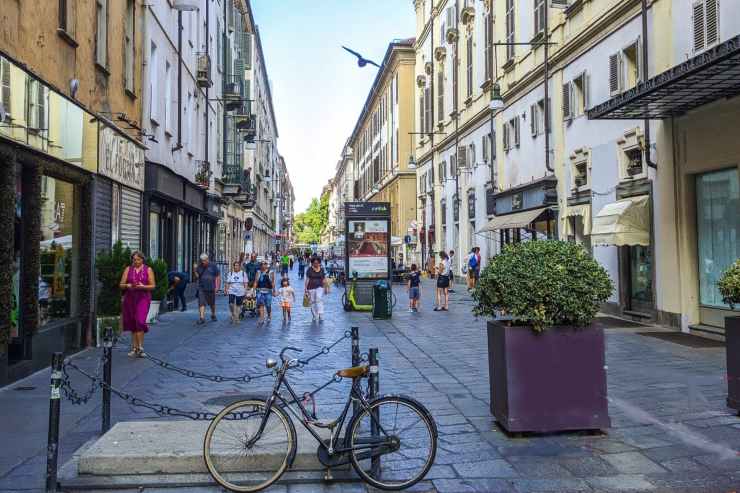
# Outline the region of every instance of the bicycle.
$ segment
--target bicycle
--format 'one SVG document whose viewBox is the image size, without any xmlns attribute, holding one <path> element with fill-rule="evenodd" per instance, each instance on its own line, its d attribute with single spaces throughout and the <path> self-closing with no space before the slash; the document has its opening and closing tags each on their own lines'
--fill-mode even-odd
<svg viewBox="0 0 740 493">
<path fill-rule="evenodd" d="M 370 373 L 368 366 L 357 366 L 337 371 L 333 379 L 352 378 L 352 384 L 349 396 L 340 415 L 332 420 L 320 420 L 308 411 L 287 380 L 288 371 L 301 365 L 301 360 L 286 358 L 285 351 L 303 352 L 296 347 L 284 347 L 280 353 L 281 366 L 275 359 L 268 359 L 265 365 L 273 370 L 275 381 L 271 394 L 266 400 L 249 399 L 230 404 L 218 413 L 209 426 L 204 439 L 204 459 L 210 474 L 220 486 L 235 492 L 258 492 L 272 485 L 291 467 L 297 453 L 297 436 L 292 417 L 298 420 L 318 443 L 317 455 L 321 463 L 329 467 L 351 463 L 358 475 L 369 484 L 382 490 L 399 490 L 407 488 L 422 480 L 429 471 L 435 459 L 438 433 L 435 421 L 427 409 L 413 398 L 401 395 L 387 395 L 368 401 L 361 390 L 360 381 Z M 340 437 L 352 403 L 359 403 L 359 411 L 349 418 L 344 437 Z M 330 437 L 324 441 L 314 428 L 328 428 Z M 284 386 L 292 400 L 287 400 L 279 391 Z M 265 476 L 258 476 L 254 472 L 270 469 Z M 379 466 L 374 459 L 383 457 Z M 291 404 L 297 404 L 297 411 Z"/>
</svg>

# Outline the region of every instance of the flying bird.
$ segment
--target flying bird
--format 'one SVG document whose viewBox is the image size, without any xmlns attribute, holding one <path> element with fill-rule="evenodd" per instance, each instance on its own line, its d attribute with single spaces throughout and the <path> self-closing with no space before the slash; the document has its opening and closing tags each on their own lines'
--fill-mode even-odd
<svg viewBox="0 0 740 493">
<path fill-rule="evenodd" d="M 355 51 L 352 50 L 344 46 L 342 46 L 343 49 L 357 57 L 357 63 L 359 67 L 363 67 L 369 64 L 373 65 L 379 68 L 380 68 L 380 65 L 370 60 L 365 58 L 361 55 Z"/>
</svg>

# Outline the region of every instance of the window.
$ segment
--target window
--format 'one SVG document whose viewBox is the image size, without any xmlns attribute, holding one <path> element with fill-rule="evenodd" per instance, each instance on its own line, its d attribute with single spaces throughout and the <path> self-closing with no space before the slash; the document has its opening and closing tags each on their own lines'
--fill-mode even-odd
<svg viewBox="0 0 740 493">
<path fill-rule="evenodd" d="M 511 43 L 506 46 L 506 52 L 507 60 L 509 61 L 513 60 L 515 53 L 515 47 L 513 44 L 515 41 L 515 14 L 514 10 L 515 0 L 506 0 L 506 12 L 505 16 L 506 26 L 506 36 L 505 43 Z"/>
<path fill-rule="evenodd" d="M 172 116 L 172 83 L 171 79 L 172 77 L 170 64 L 167 60 L 165 64 L 165 88 L 164 103 L 165 131 L 171 135 L 172 135 L 172 123 L 173 125 Z"/>
<path fill-rule="evenodd" d="M 74 36 L 75 30 L 75 15 L 74 6 L 75 0 L 59 0 L 58 4 L 59 8 L 59 24 L 58 28 L 71 36 Z"/>
<path fill-rule="evenodd" d="M 155 260 L 159 258 L 160 239 L 159 230 L 159 214 L 155 212 L 149 212 L 149 249 L 148 253 L 151 258 Z"/>
<path fill-rule="evenodd" d="M 442 185 L 443 185 L 447 175 L 447 165 L 445 161 L 441 161 L 438 165 L 439 171 L 438 169 L 438 174 L 441 186 Z"/>
<path fill-rule="evenodd" d="M 73 292 L 76 288 L 72 280 L 77 267 L 77 252 L 75 248 L 75 239 L 77 228 L 76 222 L 77 213 L 75 199 L 75 188 L 73 184 L 42 175 L 42 192 L 40 229 L 39 294 L 39 325 L 43 326 L 54 320 L 64 319 L 73 315 L 76 308 L 72 306 Z"/>
<path fill-rule="evenodd" d="M 124 88 L 131 93 L 135 92 L 135 43 L 134 39 L 135 35 L 135 4 L 134 0 L 126 0 L 126 16 L 124 30 Z"/>
<path fill-rule="evenodd" d="M 495 160 L 497 155 L 496 140 L 496 134 L 495 129 L 492 134 L 489 134 L 490 154 L 491 161 Z"/>
<path fill-rule="evenodd" d="M 444 113 L 444 73 L 440 70 L 437 75 L 437 105 L 438 121 L 439 123 L 443 122 L 445 118 Z"/>
<path fill-rule="evenodd" d="M 425 110 L 425 114 L 424 119 L 426 125 L 425 130 L 427 133 L 431 133 L 433 124 L 432 117 L 432 104 L 431 89 L 428 87 L 424 89 Z"/>
<path fill-rule="evenodd" d="M 519 117 L 518 115 L 504 124 L 504 150 L 508 151 L 513 147 L 518 147 L 520 142 L 519 135 L 520 126 L 519 123 Z"/>
<path fill-rule="evenodd" d="M 490 155 L 490 134 L 487 134 L 482 137 L 481 141 L 482 157 L 484 163 L 489 163 Z"/>
<path fill-rule="evenodd" d="M 219 20 L 217 18 L 216 25 L 217 23 L 216 40 L 216 50 L 217 68 L 221 73 L 223 70 L 223 54 L 224 56 L 222 45 L 222 37 L 223 35 Z"/>
<path fill-rule="evenodd" d="M 446 200 L 443 199 L 440 203 L 440 208 L 442 223 L 443 226 L 445 226 L 447 222 L 447 215 Z M 443 232 L 443 238 L 446 236 Z"/>
<path fill-rule="evenodd" d="M 28 91 L 27 95 L 28 107 L 28 114 L 27 118 L 28 124 L 28 130 L 36 133 L 47 130 L 46 119 L 46 101 L 48 93 L 46 87 L 36 79 L 28 79 Z"/>
<path fill-rule="evenodd" d="M 697 221 L 698 256 L 700 303 L 702 305 L 728 309 L 727 305 L 723 303 L 723 298 L 717 287 L 717 282 L 722 273 L 740 256 L 740 217 L 737 213 L 737 205 L 740 198 L 740 189 L 737 169 L 733 168 L 699 175 L 696 178 Z"/>
<path fill-rule="evenodd" d="M 96 63 L 103 67 L 107 67 L 107 26 L 108 17 L 107 10 L 108 0 L 96 0 L 96 30 Z"/>
<path fill-rule="evenodd" d="M 613 54 L 609 57 L 610 93 L 612 95 L 625 91 L 634 87 L 642 80 L 641 65 L 641 42 L 639 36 L 633 43 L 626 47 L 620 52 Z"/>
<path fill-rule="evenodd" d="M 644 143 L 641 129 L 637 127 L 625 132 L 624 137 L 617 139 L 617 144 L 620 151 L 618 154 L 619 158 L 619 176 L 620 180 L 627 181 L 636 179 L 646 177 L 646 172 L 644 160 L 643 145 Z"/>
<path fill-rule="evenodd" d="M 476 216 L 476 198 L 474 189 L 468 192 L 468 219 L 474 220 Z M 471 232 L 471 236 L 468 240 L 472 240 L 472 235 L 475 230 L 475 225 L 473 220 L 469 231 Z M 468 246 L 472 246 L 472 241 L 470 241 Z"/>
<path fill-rule="evenodd" d="M 535 137 L 544 133 L 546 129 L 545 114 L 545 104 L 543 99 L 530 106 L 530 127 L 532 136 Z"/>
<path fill-rule="evenodd" d="M 419 128 L 423 133 L 426 129 L 425 122 L 425 115 L 424 98 L 423 93 L 419 97 Z M 419 135 L 419 145 L 421 145 L 421 141 L 423 141 L 423 135 Z"/>
<path fill-rule="evenodd" d="M 6 59 L 0 56 L 0 101 L 6 113 L 5 122 L 10 122 L 11 118 L 10 114 L 12 110 L 11 103 L 11 79 L 10 75 L 11 67 L 10 62 Z"/>
<path fill-rule="evenodd" d="M 473 39 L 472 35 L 467 37 L 466 44 L 466 68 L 467 90 L 467 96 L 468 98 L 472 97 L 473 91 Z"/>
<path fill-rule="evenodd" d="M 159 65 L 157 48 L 156 44 L 152 42 L 150 47 L 149 66 L 149 82 L 150 86 L 149 91 L 149 118 L 156 124 L 158 124 L 159 116 L 158 110 L 159 90 L 158 78 L 157 70 Z"/>
<path fill-rule="evenodd" d="M 471 143 L 468 147 L 467 165 L 474 168 L 476 165 L 476 150 L 475 143 Z"/>
<path fill-rule="evenodd" d="M 491 14 L 486 14 L 483 19 L 484 27 L 484 41 L 485 45 L 484 52 L 484 58 L 485 76 L 486 80 L 492 80 L 492 67 L 493 63 L 492 56 L 493 51 L 492 40 L 492 31 L 493 25 L 491 21 Z"/>
<path fill-rule="evenodd" d="M 642 160 L 643 154 L 641 149 L 637 148 L 638 149 L 631 149 L 625 152 L 627 158 L 626 163 L 626 174 L 630 177 L 634 177 L 642 173 L 643 169 L 643 164 Z"/>
<path fill-rule="evenodd" d="M 693 44 L 694 52 L 698 52 L 711 47 L 719 41 L 719 0 L 700 0 L 693 3 Z"/>
<path fill-rule="evenodd" d="M 586 149 L 575 149 L 570 157 L 571 167 L 571 176 L 572 178 L 571 187 L 573 191 L 581 191 L 590 189 L 590 173 L 591 169 L 590 158 L 590 151 Z"/>
<path fill-rule="evenodd" d="M 584 114 L 589 104 L 588 98 L 589 88 L 589 78 L 586 72 L 583 72 L 574 79 L 574 80 L 563 85 L 563 120 L 568 121 Z"/>
<path fill-rule="evenodd" d="M 546 0 L 534 0 L 534 31 L 535 35 L 539 34 L 545 31 L 546 27 L 545 25 L 546 9 Z"/>
<path fill-rule="evenodd" d="M 450 171 L 449 176 L 454 177 L 458 176 L 457 175 L 457 161 L 455 156 L 451 155 L 449 159 L 450 159 Z"/>
</svg>

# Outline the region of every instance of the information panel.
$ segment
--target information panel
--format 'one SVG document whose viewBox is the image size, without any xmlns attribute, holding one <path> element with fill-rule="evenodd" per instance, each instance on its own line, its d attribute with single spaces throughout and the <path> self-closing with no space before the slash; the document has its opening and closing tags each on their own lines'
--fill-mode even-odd
<svg viewBox="0 0 740 493">
<path fill-rule="evenodd" d="M 357 275 L 358 279 L 389 279 L 390 275 L 389 265 L 390 261 L 390 207 L 388 203 L 376 203 L 372 202 L 358 203 L 346 203 L 346 240 L 345 244 L 346 252 L 347 271 L 349 276 Z"/>
</svg>

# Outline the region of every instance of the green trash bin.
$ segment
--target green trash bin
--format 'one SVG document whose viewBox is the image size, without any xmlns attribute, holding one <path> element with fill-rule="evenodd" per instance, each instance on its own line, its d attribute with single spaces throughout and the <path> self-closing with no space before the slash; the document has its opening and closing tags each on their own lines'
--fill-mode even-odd
<svg viewBox="0 0 740 493">
<path fill-rule="evenodd" d="M 390 319 L 392 316 L 392 291 L 389 283 L 385 280 L 380 280 L 375 283 L 373 287 L 373 303 L 372 301 L 373 309 L 372 313 L 374 319 Z"/>
</svg>

